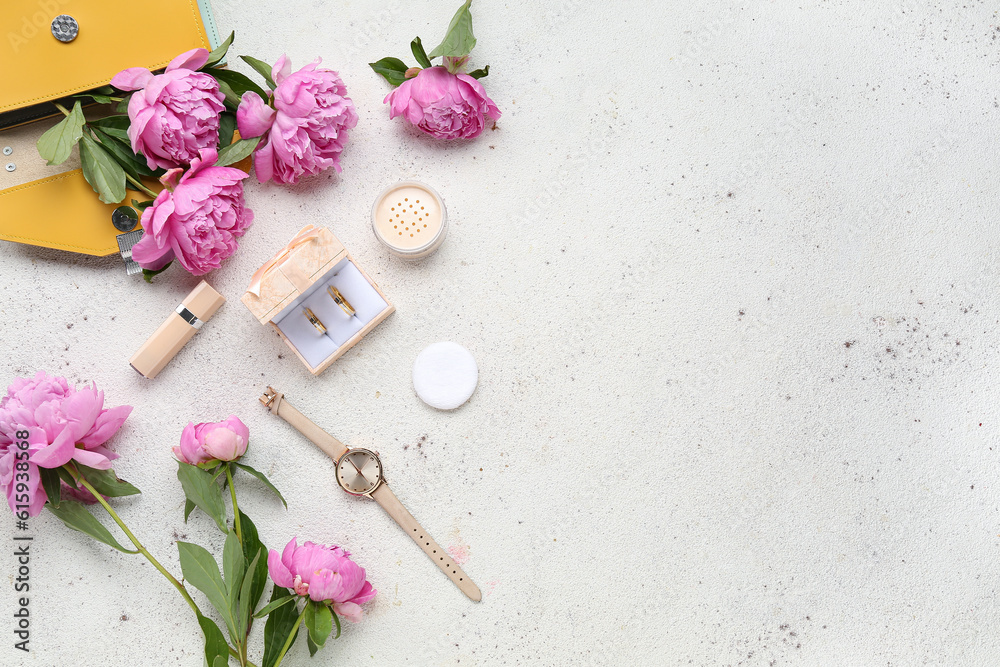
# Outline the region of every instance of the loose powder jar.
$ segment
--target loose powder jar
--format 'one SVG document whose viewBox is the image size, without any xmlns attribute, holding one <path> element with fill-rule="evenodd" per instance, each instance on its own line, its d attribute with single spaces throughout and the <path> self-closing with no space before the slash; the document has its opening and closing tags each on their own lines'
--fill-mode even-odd
<svg viewBox="0 0 1000 667">
<path fill-rule="evenodd" d="M 395 184 L 383 191 L 376 200 L 372 210 L 372 224 L 376 237 L 393 254 L 406 260 L 418 260 L 433 254 L 440 246 L 445 237 L 447 229 L 447 211 L 441 198 L 435 190 L 426 184 L 414 181 L 404 181 Z"/>
</svg>

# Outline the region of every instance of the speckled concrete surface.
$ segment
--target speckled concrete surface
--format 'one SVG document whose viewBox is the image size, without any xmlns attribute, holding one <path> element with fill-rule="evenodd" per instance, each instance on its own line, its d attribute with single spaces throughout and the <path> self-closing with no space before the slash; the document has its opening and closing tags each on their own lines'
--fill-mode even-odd
<svg viewBox="0 0 1000 667">
<path fill-rule="evenodd" d="M 245 483 L 244 503 L 272 547 L 294 535 L 349 547 L 380 591 L 365 617 L 313 662 L 298 644 L 287 665 L 995 665 L 1000 658 L 997 363 L 997 80 L 1000 18 L 987 2 L 796 3 L 476 2 L 474 65 L 491 64 L 486 86 L 505 116 L 473 143 L 435 144 L 386 117 L 386 86 L 365 64 L 388 54 L 406 58 L 411 37 L 437 40 L 457 2 L 215 2 L 221 30 L 237 30 L 236 51 L 273 61 L 285 48 L 296 66 L 318 55 L 342 74 L 362 117 L 343 158 L 344 175 L 319 177 L 292 189 L 254 185 L 247 196 L 258 217 L 235 258 L 209 278 L 231 301 L 154 382 L 129 370 L 127 357 L 196 281 L 174 270 L 149 287 L 108 261 L 4 244 L 1 326 L 3 380 L 41 368 L 100 385 L 112 400 L 137 406 L 117 441 L 120 474 L 143 488 L 142 498 L 118 502 L 123 515 L 168 567 L 179 572 L 173 540 L 183 537 L 221 550 L 222 536 L 201 516 L 182 523 L 183 499 L 169 451 L 185 422 L 239 415 L 252 429 L 251 463 L 268 473 L 290 501 L 287 513 L 263 490 Z M 201 665 L 198 628 L 181 599 L 150 566 L 89 541 L 44 515 L 32 521 L 32 654 L 11 648 L 12 588 L 0 593 L 2 665 Z M 398 312 L 317 380 L 237 302 L 251 272 L 306 222 L 329 225 L 397 305 Z M 255 402 L 267 382 L 348 443 L 380 449 L 394 489 L 425 527 L 460 558 L 485 594 L 481 604 L 468 603 L 373 502 L 348 498 L 334 486 L 329 460 Z M 421 265 L 404 265 L 381 250 L 367 223 L 372 200 L 391 181 L 413 177 L 434 185 L 446 201 L 453 225 L 442 251 Z M 470 403 L 451 414 L 423 406 L 410 387 L 410 367 L 420 349 L 437 340 L 455 340 L 476 353 L 481 383 Z M 15 570 L 9 545 L 0 564 L 5 579 Z"/>
</svg>

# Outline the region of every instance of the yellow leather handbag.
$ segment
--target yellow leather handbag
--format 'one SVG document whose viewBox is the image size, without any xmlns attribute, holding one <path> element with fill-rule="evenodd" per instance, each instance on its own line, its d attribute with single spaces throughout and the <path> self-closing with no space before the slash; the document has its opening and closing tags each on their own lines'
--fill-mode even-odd
<svg viewBox="0 0 1000 667">
<path fill-rule="evenodd" d="M 176 55 L 193 48 L 212 49 L 218 40 L 210 9 L 204 0 L 158 0 L 151 4 L 132 0 L 3 0 L 0 4 L 0 26 L 5 30 L 0 47 L 0 129 L 0 155 L 0 239 L 100 256 L 118 253 L 117 232 L 110 219 L 115 206 L 102 203 L 83 177 L 77 152 L 62 165 L 47 166 L 35 148 L 38 137 L 63 117 L 51 103 L 107 84 L 116 73 L 131 66 L 162 70 Z M 125 200 L 148 197 L 129 191 Z"/>
</svg>

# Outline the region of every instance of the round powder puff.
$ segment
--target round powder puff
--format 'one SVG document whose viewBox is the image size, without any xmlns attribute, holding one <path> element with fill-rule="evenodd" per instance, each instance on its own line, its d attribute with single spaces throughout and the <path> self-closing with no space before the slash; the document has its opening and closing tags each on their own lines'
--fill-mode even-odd
<svg viewBox="0 0 1000 667">
<path fill-rule="evenodd" d="M 432 407 L 443 410 L 455 409 L 465 403 L 475 391 L 478 381 L 478 368 L 474 357 L 467 348 L 452 342 L 438 342 L 428 346 L 417 356 L 413 368 L 413 380 L 414 388 L 419 398 Z"/>
</svg>

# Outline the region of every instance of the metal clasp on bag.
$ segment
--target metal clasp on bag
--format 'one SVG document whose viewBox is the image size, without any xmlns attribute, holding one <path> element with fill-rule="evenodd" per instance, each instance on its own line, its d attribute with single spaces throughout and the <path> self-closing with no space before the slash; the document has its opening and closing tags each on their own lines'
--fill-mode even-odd
<svg viewBox="0 0 1000 667">
<path fill-rule="evenodd" d="M 61 14 L 53 19 L 50 25 L 51 34 L 60 42 L 67 43 L 75 40 L 79 32 L 80 26 L 74 17 L 66 14 Z"/>
<path fill-rule="evenodd" d="M 126 270 L 126 274 L 130 276 L 142 272 L 142 267 L 135 262 L 132 257 L 132 250 L 134 245 L 139 242 L 143 235 L 143 229 L 138 229 L 119 235 L 116 238 L 120 251 L 121 257 L 125 264 Z"/>
</svg>

